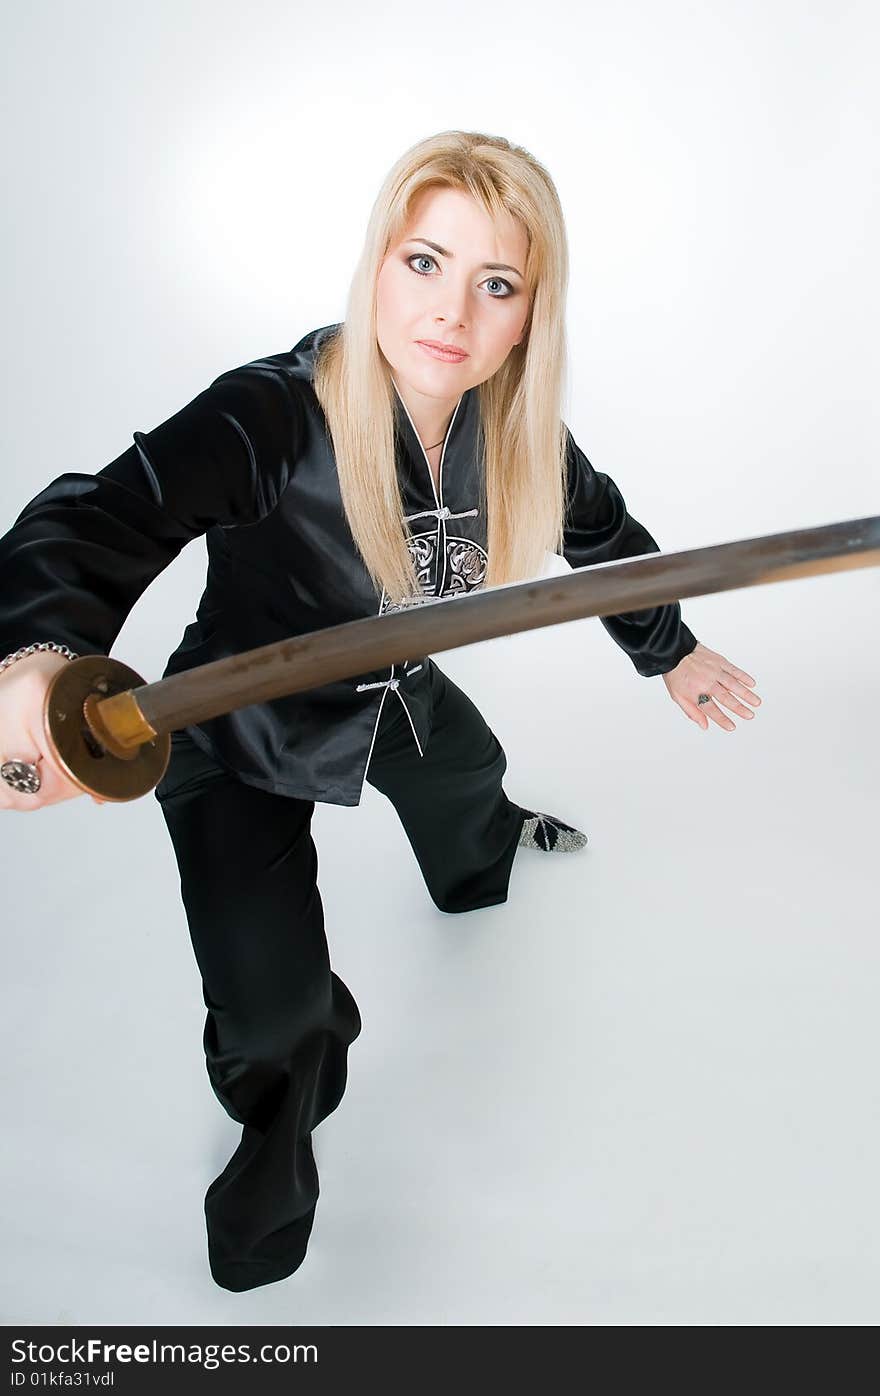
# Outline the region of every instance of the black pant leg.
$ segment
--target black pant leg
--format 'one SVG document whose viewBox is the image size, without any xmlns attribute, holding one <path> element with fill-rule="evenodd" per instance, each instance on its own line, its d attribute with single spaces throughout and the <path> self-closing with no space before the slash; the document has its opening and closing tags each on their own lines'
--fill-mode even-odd
<svg viewBox="0 0 880 1396">
<path fill-rule="evenodd" d="M 319 1191 L 310 1131 L 339 1104 L 347 1079 L 347 1049 L 362 1028 L 357 1005 L 344 983 L 331 971 L 317 876 L 317 855 L 310 828 L 315 803 L 276 795 L 244 784 L 214 762 L 184 734 L 175 734 L 168 771 L 155 791 L 173 842 L 191 939 L 201 974 L 207 1015 L 202 1039 L 212 1088 L 231 1117 L 243 1125 L 241 1141 L 222 1173 L 210 1184 L 205 1199 L 209 1262 L 216 1283 L 233 1291 L 245 1290 L 289 1276 L 304 1260 Z"/>
<path fill-rule="evenodd" d="M 511 870 L 526 812 L 507 797 L 502 781 L 508 765 L 502 746 L 471 699 L 430 659 L 433 713 L 431 734 L 421 757 L 399 697 L 406 689 L 387 693 L 366 779 L 394 803 L 433 901 L 444 912 L 463 912 L 506 902 Z"/>
</svg>

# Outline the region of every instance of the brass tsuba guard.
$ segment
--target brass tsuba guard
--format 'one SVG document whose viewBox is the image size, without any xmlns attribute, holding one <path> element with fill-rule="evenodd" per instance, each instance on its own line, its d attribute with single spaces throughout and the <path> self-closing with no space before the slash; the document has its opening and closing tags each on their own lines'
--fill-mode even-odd
<svg viewBox="0 0 880 1396">
<path fill-rule="evenodd" d="M 96 706 L 104 699 L 145 685 L 146 681 L 134 670 L 117 660 L 101 655 L 86 655 L 70 662 L 55 675 L 46 693 L 44 705 L 44 726 L 57 760 L 69 779 L 84 791 L 108 801 L 124 802 L 138 798 L 156 786 L 164 775 L 170 756 L 170 737 L 169 733 L 157 734 L 135 746 L 123 747 L 100 721 Z"/>
</svg>

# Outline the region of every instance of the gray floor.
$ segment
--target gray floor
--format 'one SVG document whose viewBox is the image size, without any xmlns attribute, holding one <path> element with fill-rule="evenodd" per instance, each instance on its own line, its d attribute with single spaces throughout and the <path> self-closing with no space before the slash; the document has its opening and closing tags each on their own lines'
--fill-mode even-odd
<svg viewBox="0 0 880 1396">
<path fill-rule="evenodd" d="M 573 856 L 518 852 L 507 906 L 453 918 L 432 907 L 392 808 L 370 787 L 359 810 L 318 806 L 314 824 L 333 966 L 355 994 L 363 1016 L 345 1098 L 314 1134 L 322 1191 L 307 1262 L 286 1281 L 238 1296 L 215 1287 L 206 1264 L 201 1197 L 239 1137 L 209 1090 L 201 1056 L 202 1003 L 164 823 L 152 799 L 100 810 L 85 800 L 3 821 L 5 956 L 2 1001 L 5 1142 L 1 1183 L 4 1253 L 0 1309 L 3 1323 L 648 1324 L 875 1324 L 880 1318 L 880 1131 L 878 1127 L 877 660 L 864 636 L 877 616 L 877 569 L 692 600 L 684 611 L 697 636 L 755 675 L 764 705 L 755 721 L 701 733 L 668 698 L 662 679 L 641 680 L 595 621 L 583 621 L 437 657 L 475 698 L 507 748 L 511 797 L 560 814 L 589 832 L 589 848 Z"/>
</svg>

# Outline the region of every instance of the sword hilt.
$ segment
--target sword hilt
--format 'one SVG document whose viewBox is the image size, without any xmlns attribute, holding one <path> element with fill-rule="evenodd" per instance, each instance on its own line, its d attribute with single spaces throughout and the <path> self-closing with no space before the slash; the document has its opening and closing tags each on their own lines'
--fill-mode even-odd
<svg viewBox="0 0 880 1396">
<path fill-rule="evenodd" d="M 112 803 L 135 800 L 155 787 L 165 773 L 170 757 L 170 734 L 156 732 L 142 716 L 129 690 L 143 686 L 146 682 L 135 670 L 117 660 L 101 655 L 85 655 L 69 662 L 54 675 L 46 691 L 43 708 L 44 731 L 55 758 L 67 777 L 85 792 Z M 122 694 L 112 731 L 101 709 L 102 701 Z"/>
</svg>

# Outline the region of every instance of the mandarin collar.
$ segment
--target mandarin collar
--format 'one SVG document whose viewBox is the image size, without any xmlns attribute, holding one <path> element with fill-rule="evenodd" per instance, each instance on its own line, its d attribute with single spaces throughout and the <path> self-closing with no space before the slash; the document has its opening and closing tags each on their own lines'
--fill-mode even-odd
<svg viewBox="0 0 880 1396">
<path fill-rule="evenodd" d="M 443 461 L 445 474 L 446 467 L 457 453 L 459 447 L 469 436 L 467 428 L 472 425 L 473 412 L 478 405 L 478 395 L 475 387 L 470 387 L 459 398 L 447 428 Z M 426 470 L 431 475 L 425 451 L 409 412 L 393 378 L 395 422 L 414 466 L 418 471 Z"/>
</svg>

